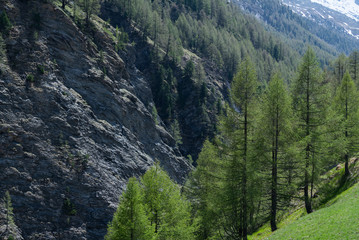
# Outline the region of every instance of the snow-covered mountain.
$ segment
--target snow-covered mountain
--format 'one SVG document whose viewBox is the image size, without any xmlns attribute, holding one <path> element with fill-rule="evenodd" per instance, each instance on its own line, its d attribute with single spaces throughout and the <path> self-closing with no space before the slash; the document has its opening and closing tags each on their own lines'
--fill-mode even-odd
<svg viewBox="0 0 359 240">
<path fill-rule="evenodd" d="M 289 6 L 292 10 L 300 15 L 332 29 L 341 32 L 348 34 L 357 39 L 359 39 L 359 0 L 283 0 L 283 3 Z"/>
</svg>

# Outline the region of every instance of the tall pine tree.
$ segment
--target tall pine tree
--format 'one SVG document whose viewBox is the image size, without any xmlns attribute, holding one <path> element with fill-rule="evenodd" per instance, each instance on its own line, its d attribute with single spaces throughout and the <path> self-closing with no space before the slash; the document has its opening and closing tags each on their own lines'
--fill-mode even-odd
<svg viewBox="0 0 359 240">
<path fill-rule="evenodd" d="M 359 132 L 359 118 L 358 114 L 359 104 L 359 98 L 354 82 L 350 76 L 349 72 L 347 71 L 344 76 L 341 84 L 337 91 L 335 102 L 335 108 L 338 114 L 342 118 L 341 124 L 339 128 L 343 135 L 344 141 L 345 142 L 343 151 L 345 163 L 345 176 L 349 176 L 349 157 L 354 153 L 359 150 L 359 142 L 357 137 Z"/>
<path fill-rule="evenodd" d="M 316 178 L 320 172 L 321 164 L 320 155 L 323 147 L 321 139 L 323 136 L 323 126 L 325 125 L 326 117 L 326 94 L 323 83 L 321 71 L 316 57 L 314 51 L 309 47 L 302 59 L 298 72 L 298 76 L 295 80 L 293 90 L 293 104 L 298 120 L 298 135 L 302 148 L 300 156 L 303 162 L 304 174 L 303 185 L 305 206 L 308 213 L 312 213 L 312 205 L 311 201 L 313 196 L 313 186 Z"/>
<path fill-rule="evenodd" d="M 235 182 L 229 182 L 231 187 L 236 188 L 228 194 L 234 194 L 233 197 L 237 198 L 235 189 L 240 189 L 239 205 L 239 209 L 233 205 L 234 211 L 235 211 L 234 226 L 234 232 L 238 231 L 241 235 L 241 239 L 247 239 L 249 219 L 248 179 L 248 175 L 249 171 L 248 166 L 250 163 L 250 151 L 249 153 L 250 145 L 250 132 L 254 118 L 253 113 L 254 103 L 256 99 L 257 88 L 258 84 L 255 69 L 249 57 L 246 57 L 239 66 L 239 72 L 235 75 L 232 83 L 231 96 L 235 106 L 240 111 L 240 117 L 236 131 L 238 134 L 239 143 L 234 146 L 234 152 L 232 165 L 229 169 L 229 177 L 233 177 Z M 234 172 L 235 168 L 239 171 Z M 240 180 L 237 183 L 235 179 Z M 239 222 L 235 218 L 239 218 Z M 240 225 L 236 226 L 237 222 Z M 226 126 L 230 126 L 227 123 Z"/>
<path fill-rule="evenodd" d="M 271 179 L 265 179 L 266 182 L 270 182 L 270 200 L 271 204 L 270 209 L 270 221 L 272 231 L 276 231 L 277 227 L 276 220 L 277 216 L 277 212 L 280 206 L 288 203 L 291 195 L 290 188 L 291 183 L 292 169 L 294 165 L 290 156 L 291 143 L 293 143 L 293 136 L 292 127 L 293 121 L 292 116 L 291 99 L 283 80 L 279 74 L 275 74 L 269 83 L 268 88 L 264 94 L 263 101 L 261 108 L 262 117 L 259 121 L 258 132 L 258 136 L 263 140 L 259 141 L 259 148 L 264 152 L 263 156 L 267 158 L 270 164 L 264 164 L 265 168 L 271 169 Z"/>
</svg>

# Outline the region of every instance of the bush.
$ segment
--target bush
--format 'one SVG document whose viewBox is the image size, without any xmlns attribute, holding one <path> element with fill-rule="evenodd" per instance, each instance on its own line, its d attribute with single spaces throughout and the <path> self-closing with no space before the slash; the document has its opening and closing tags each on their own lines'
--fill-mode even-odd
<svg viewBox="0 0 359 240">
<path fill-rule="evenodd" d="M 44 66 L 40 65 L 39 66 L 38 64 L 37 69 L 40 74 L 44 74 L 45 72 Z"/>
<path fill-rule="evenodd" d="M 1 34 L 0 32 L 0 63 L 4 62 L 6 55 L 5 44 Z M 1 74 L 1 69 L 0 72 Z"/>
<path fill-rule="evenodd" d="M 34 81 L 34 76 L 32 74 L 28 74 L 30 75 L 27 75 L 26 80 L 30 82 L 34 82 L 35 80 Z"/>
<path fill-rule="evenodd" d="M 8 34 L 9 30 L 11 29 L 12 25 L 5 11 L 1 11 L 0 14 L 0 31 L 4 34 Z"/>
<path fill-rule="evenodd" d="M 71 199 L 67 198 L 64 201 L 63 206 L 63 210 L 66 215 L 68 215 L 73 216 L 77 214 L 77 209 L 76 211 L 74 204 L 69 200 Z"/>
</svg>

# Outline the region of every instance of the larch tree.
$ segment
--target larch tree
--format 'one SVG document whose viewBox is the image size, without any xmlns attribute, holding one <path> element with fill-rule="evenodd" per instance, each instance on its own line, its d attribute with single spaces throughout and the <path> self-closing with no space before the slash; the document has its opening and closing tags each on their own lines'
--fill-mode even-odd
<svg viewBox="0 0 359 240">
<path fill-rule="evenodd" d="M 350 73 L 352 78 L 355 83 L 355 84 L 359 84 L 359 52 L 357 51 L 355 51 L 351 53 L 349 57 L 349 65 Z"/>
<path fill-rule="evenodd" d="M 149 212 L 149 218 L 154 229 L 155 234 L 157 235 L 156 239 L 160 240 L 173 239 L 182 240 L 193 239 L 194 228 L 192 224 L 190 214 L 191 210 L 189 202 L 182 195 L 181 197 L 180 188 L 174 183 L 173 183 L 167 173 L 162 170 L 158 164 L 150 168 L 143 176 L 141 181 L 143 185 L 144 197 L 144 203 L 148 206 Z"/>
<path fill-rule="evenodd" d="M 197 166 L 190 175 L 185 187 L 185 192 L 193 207 L 194 217 L 195 221 L 198 225 L 196 232 L 196 239 L 203 240 L 214 238 L 219 235 L 222 222 L 221 213 L 221 207 L 223 203 L 223 165 L 219 155 L 219 151 L 218 146 L 208 140 L 206 140 L 197 160 Z"/>
<path fill-rule="evenodd" d="M 347 69 L 347 57 L 343 54 L 342 54 L 335 60 L 334 65 L 334 74 L 336 78 L 337 82 L 337 86 L 341 84 L 340 83 Z"/>
<path fill-rule="evenodd" d="M 312 213 L 312 206 L 313 188 L 314 182 L 320 171 L 321 162 L 320 155 L 322 153 L 323 147 L 321 139 L 323 136 L 323 126 L 325 126 L 326 120 L 326 98 L 327 96 L 325 91 L 320 68 L 314 52 L 311 48 L 308 48 L 302 59 L 298 72 L 298 76 L 295 80 L 293 88 L 293 106 L 297 117 L 298 125 L 297 132 L 301 146 L 300 157 L 303 162 L 304 177 L 303 181 L 304 199 L 306 210 L 308 213 Z"/>
<path fill-rule="evenodd" d="M 143 203 L 143 195 L 142 190 L 138 181 L 136 178 L 130 178 L 126 190 L 121 197 L 120 202 L 112 221 L 109 225 L 107 234 L 105 237 L 106 240 L 134 240 L 141 239 L 146 240 L 155 239 L 154 229 L 151 225 L 150 221 L 145 210 L 145 206 Z"/>
<path fill-rule="evenodd" d="M 14 216 L 13 209 L 12 205 L 11 198 L 9 191 L 6 191 L 3 200 L 4 205 L 6 212 L 6 220 L 5 224 L 6 224 L 5 234 L 8 233 L 8 237 L 11 236 L 12 230 L 12 226 L 13 228 L 15 224 L 14 221 Z"/>
<path fill-rule="evenodd" d="M 240 229 L 242 239 L 247 239 L 249 218 L 248 193 L 248 170 L 250 154 L 249 150 L 250 146 L 250 133 L 254 117 L 253 114 L 254 104 L 256 97 L 258 83 L 255 69 L 249 57 L 246 57 L 239 66 L 239 72 L 234 77 L 231 90 L 231 97 L 235 106 L 239 111 L 240 118 L 238 121 L 238 129 L 236 130 L 239 143 L 234 152 L 236 153 L 231 157 L 235 159 L 233 167 L 230 172 L 235 169 L 239 169 L 239 172 L 229 174 L 240 181 L 231 183 L 230 184 L 241 191 L 240 202 L 240 208 L 236 217 L 239 217 L 239 231 Z M 239 178 L 235 175 L 241 176 Z M 237 220 L 233 219 L 235 223 Z"/>
<path fill-rule="evenodd" d="M 342 82 L 339 88 L 338 88 L 335 100 L 335 108 L 337 113 L 341 118 L 341 123 L 339 129 L 343 136 L 344 140 L 344 145 L 343 152 L 345 163 L 345 176 L 350 176 L 349 165 L 349 157 L 354 153 L 359 150 L 359 141 L 357 137 L 359 133 L 359 114 L 358 116 L 359 102 L 358 93 L 355 85 L 348 71 L 344 75 Z"/>
<path fill-rule="evenodd" d="M 290 152 L 291 143 L 293 143 L 293 130 L 292 126 L 293 122 L 292 115 L 291 99 L 283 80 L 277 72 L 271 79 L 263 97 L 263 101 L 261 105 L 261 115 L 257 129 L 258 133 L 259 147 L 263 152 L 262 156 L 265 158 L 263 166 L 267 169 L 271 169 L 270 179 L 265 179 L 266 182 L 270 182 L 270 218 L 271 230 L 275 231 L 277 228 L 276 220 L 279 207 L 281 202 L 288 202 L 291 194 L 290 190 L 291 178 L 290 168 L 294 165 L 288 161 L 291 161 Z"/>
<path fill-rule="evenodd" d="M 99 0 L 79 0 L 79 6 L 82 8 L 86 15 L 86 23 L 89 24 L 90 19 L 92 15 L 97 14 L 99 13 L 101 5 Z"/>
</svg>

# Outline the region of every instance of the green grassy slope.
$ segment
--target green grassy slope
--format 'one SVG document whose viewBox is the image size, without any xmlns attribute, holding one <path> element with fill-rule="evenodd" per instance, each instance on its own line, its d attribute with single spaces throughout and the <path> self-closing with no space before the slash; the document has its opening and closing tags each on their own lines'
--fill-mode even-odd
<svg viewBox="0 0 359 240">
<path fill-rule="evenodd" d="M 359 239 L 359 184 L 355 185 L 332 200 L 327 205 L 328 207 L 323 208 L 311 214 L 305 216 L 277 231 L 271 235 L 268 239 L 321 239 L 345 240 L 343 239 L 352 240 Z"/>
</svg>

